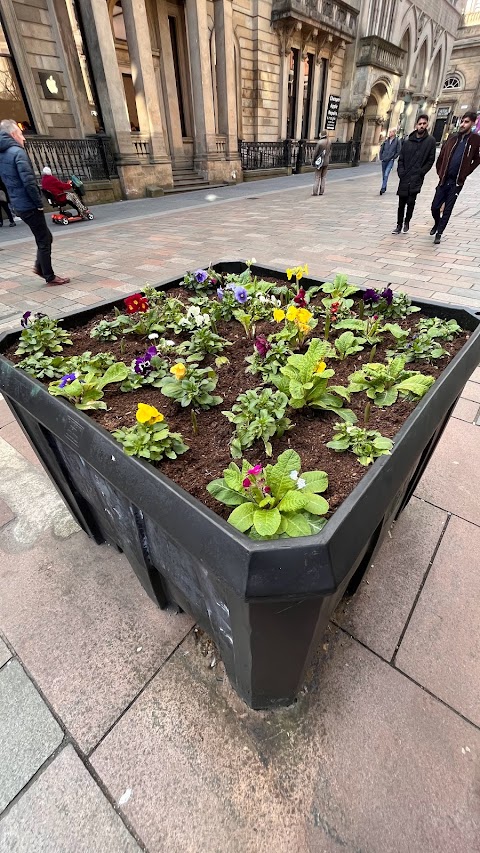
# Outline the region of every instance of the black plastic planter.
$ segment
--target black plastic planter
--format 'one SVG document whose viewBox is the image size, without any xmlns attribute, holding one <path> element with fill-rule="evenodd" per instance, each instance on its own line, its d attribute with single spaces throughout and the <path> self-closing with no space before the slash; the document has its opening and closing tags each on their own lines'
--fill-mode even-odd
<svg viewBox="0 0 480 853">
<path fill-rule="evenodd" d="M 289 704 L 294 700 L 311 657 L 340 598 L 357 587 L 390 525 L 407 503 L 431 455 L 465 383 L 480 359 L 480 316 L 474 312 L 439 303 L 416 301 L 426 315 L 454 318 L 472 335 L 409 417 L 397 435 L 391 455 L 379 458 L 318 535 L 298 539 L 256 542 L 243 535 L 147 463 L 126 456 L 111 435 L 84 414 L 61 399 L 50 396 L 46 388 L 0 355 L 0 389 L 48 472 L 82 528 L 98 543 L 105 541 L 123 550 L 145 589 L 162 607 L 171 602 L 191 614 L 216 642 L 233 685 L 247 704 L 256 709 Z M 66 328 L 97 313 L 99 306 L 71 314 L 63 321 Z M 238 272 L 246 268 L 242 262 L 223 262 L 216 265 L 218 271 Z M 285 279 L 284 272 L 253 266 L 254 274 Z M 2 350 L 17 338 L 18 332 L 0 337 Z M 303 279 L 304 286 L 322 283 L 316 279 Z M 161 284 L 166 288 L 179 284 L 181 278 Z"/>
</svg>

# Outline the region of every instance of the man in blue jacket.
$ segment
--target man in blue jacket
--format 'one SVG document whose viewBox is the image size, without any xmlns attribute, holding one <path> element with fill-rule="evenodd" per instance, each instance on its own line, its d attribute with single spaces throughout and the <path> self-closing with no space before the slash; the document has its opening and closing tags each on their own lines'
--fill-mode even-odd
<svg viewBox="0 0 480 853">
<path fill-rule="evenodd" d="M 14 120 L 2 120 L 0 124 L 0 175 L 8 191 L 11 206 L 32 231 L 37 245 L 37 255 L 33 272 L 44 278 L 48 285 L 65 285 L 71 280 L 57 276 L 52 269 L 51 254 L 52 236 L 47 226 L 41 197 L 30 160 L 24 149 L 25 140 L 22 132 Z"/>
<path fill-rule="evenodd" d="M 382 195 L 386 192 L 388 179 L 390 173 L 393 167 L 396 158 L 399 156 L 401 148 L 401 141 L 396 137 L 396 128 L 391 128 L 388 133 L 388 137 L 383 142 L 380 149 L 380 158 L 382 169 L 382 186 L 379 194 Z"/>
</svg>

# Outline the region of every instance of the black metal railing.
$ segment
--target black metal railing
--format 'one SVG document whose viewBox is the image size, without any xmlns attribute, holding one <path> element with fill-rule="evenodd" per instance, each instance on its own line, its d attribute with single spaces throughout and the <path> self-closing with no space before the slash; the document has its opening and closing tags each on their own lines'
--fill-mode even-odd
<svg viewBox="0 0 480 853">
<path fill-rule="evenodd" d="M 295 172 L 299 172 L 302 166 L 311 165 L 314 152 L 317 142 L 304 140 L 283 140 L 276 142 L 249 142 L 240 140 L 239 147 L 243 171 L 264 170 L 289 167 Z M 330 158 L 330 163 L 351 165 L 356 162 L 357 146 L 353 139 L 348 142 L 336 142 L 332 143 Z"/>
<path fill-rule="evenodd" d="M 56 139 L 36 137 L 27 138 L 25 148 L 31 160 L 37 177 L 41 177 L 42 169 L 46 166 L 50 167 L 54 175 L 64 180 L 68 180 L 73 174 L 84 182 L 108 179 L 119 176 L 109 137 L 100 136 L 85 139 Z"/>
</svg>

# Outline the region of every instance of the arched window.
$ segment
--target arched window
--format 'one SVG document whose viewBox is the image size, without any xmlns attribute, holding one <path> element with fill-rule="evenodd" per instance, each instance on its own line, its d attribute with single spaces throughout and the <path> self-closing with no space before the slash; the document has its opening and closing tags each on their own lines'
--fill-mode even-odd
<svg viewBox="0 0 480 853">
<path fill-rule="evenodd" d="M 459 76 L 455 74 L 450 74 L 445 80 L 443 87 L 444 90 L 458 89 L 461 88 L 461 82 Z"/>
</svg>

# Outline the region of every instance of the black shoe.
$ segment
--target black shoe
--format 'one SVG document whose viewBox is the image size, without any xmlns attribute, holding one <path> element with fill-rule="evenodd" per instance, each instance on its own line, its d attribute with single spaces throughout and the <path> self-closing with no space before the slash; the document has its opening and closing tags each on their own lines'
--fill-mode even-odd
<svg viewBox="0 0 480 853">
<path fill-rule="evenodd" d="M 434 225 L 429 232 L 432 237 L 437 231 L 437 227 L 438 227 L 435 223 Z"/>
<path fill-rule="evenodd" d="M 9 227 L 16 227 L 16 223 L 13 221 L 12 220 L 9 224 Z"/>
<path fill-rule="evenodd" d="M 398 226 L 392 231 L 392 234 L 400 234 L 402 229 L 400 228 L 402 227 Z"/>
<path fill-rule="evenodd" d="M 403 226 L 403 233 L 407 233 L 409 230 L 409 224 L 405 222 Z"/>
<path fill-rule="evenodd" d="M 441 241 L 441 234 L 437 233 L 436 233 L 434 241 L 434 244 L 439 245 Z"/>
<path fill-rule="evenodd" d="M 381 189 L 379 194 L 382 195 L 386 192 L 386 189 L 382 189 L 384 188 Z"/>
</svg>

